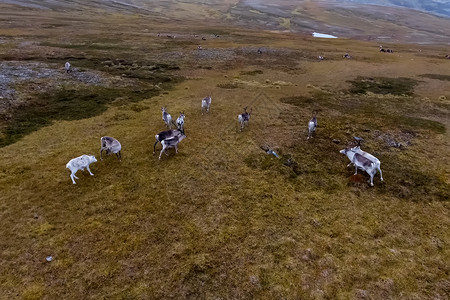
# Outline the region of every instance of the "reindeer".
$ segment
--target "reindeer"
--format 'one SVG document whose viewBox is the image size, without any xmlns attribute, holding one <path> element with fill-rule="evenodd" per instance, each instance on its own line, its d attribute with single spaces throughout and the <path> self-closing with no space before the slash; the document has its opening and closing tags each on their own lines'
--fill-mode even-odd
<svg viewBox="0 0 450 300">
<path fill-rule="evenodd" d="M 240 126 L 240 130 L 241 132 L 246 124 L 248 127 L 248 123 L 251 116 L 252 110 L 252 108 L 250 108 L 250 112 L 247 112 L 247 107 L 244 108 L 244 113 L 238 115 L 238 119 Z"/>
<path fill-rule="evenodd" d="M 163 140 L 171 138 L 179 135 L 183 133 L 179 130 L 166 130 L 168 131 L 163 131 L 154 136 L 156 140 L 154 144 L 154 148 L 153 155 L 155 155 L 156 150 L 156 146 L 158 142 L 162 142 Z"/>
<path fill-rule="evenodd" d="M 211 96 L 208 96 L 203 99 L 202 98 L 201 110 L 202 116 L 203 114 L 204 109 L 206 113 L 209 113 L 211 102 Z"/>
<path fill-rule="evenodd" d="M 177 147 L 179 142 L 181 142 L 186 136 L 182 133 L 172 137 L 168 138 L 161 141 L 162 149 L 159 156 L 159 161 L 161 158 L 161 156 L 163 152 L 167 154 L 165 155 L 168 155 L 166 151 L 169 148 L 175 148 L 176 152 L 177 153 L 178 153 L 178 149 Z"/>
<path fill-rule="evenodd" d="M 163 107 L 161 108 L 162 112 L 162 118 L 164 122 L 169 129 L 171 129 L 172 123 L 172 119 L 171 115 L 167 112 L 167 108 L 165 107 Z"/>
<path fill-rule="evenodd" d="M 312 118 L 308 123 L 308 139 L 312 138 L 312 137 L 315 132 L 318 125 L 317 122 L 317 111 L 313 111 L 312 114 Z"/>
<path fill-rule="evenodd" d="M 185 111 L 181 112 L 179 117 L 177 118 L 176 122 L 178 130 L 179 130 L 184 133 L 184 120 L 185 116 L 184 112 Z"/>
<path fill-rule="evenodd" d="M 94 176 L 89 167 L 91 163 L 97 162 L 95 156 L 91 155 L 83 155 L 72 159 L 66 164 L 66 168 L 68 168 L 71 172 L 70 178 L 72 179 L 73 184 L 76 184 L 75 179 L 79 179 L 75 174 L 78 170 L 82 170 L 87 169 L 90 175 Z"/>
<path fill-rule="evenodd" d="M 71 70 L 71 64 L 68 62 L 66 62 L 65 65 L 65 69 L 66 73 L 69 73 Z"/>
<path fill-rule="evenodd" d="M 101 140 L 100 158 L 102 161 L 102 153 L 105 149 L 107 155 L 112 154 L 110 153 L 115 153 L 118 159 L 121 160 L 121 146 L 120 142 L 116 139 L 108 136 L 104 136 L 100 138 L 102 139 Z"/>
<path fill-rule="evenodd" d="M 349 158 L 350 162 L 347 166 L 348 167 L 353 163 L 355 167 L 355 171 L 354 175 L 357 175 L 358 168 L 365 171 L 369 174 L 370 178 L 370 185 L 373 186 L 373 178 L 377 171 L 378 170 L 380 174 L 380 179 L 383 183 L 384 180 L 382 174 L 381 168 L 380 167 L 381 163 L 379 159 L 372 155 L 360 149 L 361 143 L 363 139 L 358 137 L 354 137 L 355 141 L 356 141 L 357 145 L 352 147 L 348 147 L 338 152 L 346 155 Z"/>
</svg>

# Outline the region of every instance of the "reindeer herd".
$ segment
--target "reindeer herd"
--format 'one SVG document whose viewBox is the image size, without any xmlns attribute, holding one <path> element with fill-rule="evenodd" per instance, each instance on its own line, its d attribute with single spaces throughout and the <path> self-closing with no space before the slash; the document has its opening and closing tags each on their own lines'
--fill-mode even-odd
<svg viewBox="0 0 450 300">
<path fill-rule="evenodd" d="M 156 152 L 156 144 L 161 143 L 162 148 L 159 155 L 159 161 L 163 153 L 167 154 L 168 148 L 175 148 L 175 152 L 178 153 L 178 145 L 182 140 L 186 138 L 184 127 L 185 121 L 185 116 L 184 111 L 180 113 L 179 117 L 174 122 L 166 107 L 161 107 L 162 119 L 168 130 L 163 131 L 155 135 L 155 141 L 153 149 L 153 156 Z M 349 158 L 350 162 L 347 166 L 348 168 L 352 163 L 355 167 L 355 176 L 359 168 L 368 173 L 370 177 L 369 183 L 373 187 L 373 178 L 377 171 L 380 173 L 381 181 L 383 181 L 382 173 L 380 167 L 380 162 L 377 158 L 370 154 L 361 150 L 361 145 L 362 139 L 355 137 L 358 146 L 345 148 L 339 152 L 344 154 Z M 79 179 L 74 174 L 79 170 L 87 169 L 90 175 L 94 175 L 88 166 L 92 163 L 97 162 L 95 156 L 91 155 L 83 155 L 69 161 L 66 166 L 71 172 L 70 177 L 75 185 L 75 179 Z M 116 154 L 118 160 L 121 160 L 121 144 L 117 139 L 107 136 L 101 137 L 100 159 L 103 160 L 103 150 L 107 155 Z M 252 113 L 252 108 L 245 107 L 244 112 L 237 117 L 241 132 L 248 124 Z M 317 111 L 312 111 L 312 117 L 308 123 L 308 133 L 307 140 L 314 138 L 318 124 L 317 119 Z M 201 114 L 210 113 L 211 100 L 211 96 L 207 96 L 201 100 Z M 177 129 L 172 129 L 173 124 Z"/>
</svg>

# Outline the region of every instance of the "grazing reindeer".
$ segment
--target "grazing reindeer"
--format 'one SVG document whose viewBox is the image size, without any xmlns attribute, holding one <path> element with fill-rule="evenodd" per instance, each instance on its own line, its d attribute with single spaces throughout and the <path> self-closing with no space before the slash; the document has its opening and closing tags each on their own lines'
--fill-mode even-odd
<svg viewBox="0 0 450 300">
<path fill-rule="evenodd" d="M 357 175 L 358 168 L 365 171 L 369 174 L 370 178 L 370 185 L 373 186 L 373 178 L 377 171 L 377 169 L 380 173 L 381 182 L 384 180 L 382 176 L 380 165 L 380 161 L 376 158 L 368 153 L 363 151 L 358 146 L 351 148 L 347 148 L 340 151 L 340 153 L 345 154 L 355 166 L 355 171 L 354 175 Z"/>
<path fill-rule="evenodd" d="M 76 183 L 74 179 L 80 179 L 74 175 L 78 170 L 82 170 L 82 171 L 86 168 L 91 176 L 94 176 L 89 167 L 91 163 L 97 162 L 95 156 L 89 155 L 83 155 L 72 159 L 66 164 L 66 168 L 70 169 L 71 173 L 70 177 L 72 180 L 73 184 L 77 184 Z"/>
<path fill-rule="evenodd" d="M 246 124 L 248 127 L 248 123 L 251 116 L 252 111 L 252 107 L 250 110 L 250 112 L 247 112 L 247 107 L 244 108 L 244 113 L 239 115 L 238 114 L 238 119 L 240 126 L 240 130 L 241 132 Z"/>
<path fill-rule="evenodd" d="M 172 123 L 172 119 L 171 115 L 167 112 L 167 108 L 165 107 L 163 107 L 161 108 L 162 112 L 162 118 L 164 122 L 169 129 L 171 129 Z"/>
<path fill-rule="evenodd" d="M 168 138 L 161 141 L 162 149 L 159 156 L 159 161 L 161 158 L 161 156 L 163 152 L 167 155 L 166 150 L 169 148 L 175 148 L 176 152 L 177 153 L 178 153 L 178 149 L 177 147 L 178 143 L 182 141 L 182 140 L 187 137 L 182 133 L 173 137 Z"/>
<path fill-rule="evenodd" d="M 103 136 L 105 137 L 101 137 L 101 143 L 100 158 L 102 161 L 102 153 L 105 149 L 107 155 L 112 154 L 110 153 L 115 153 L 118 159 L 121 160 L 121 146 L 120 142 L 116 139 L 108 136 Z"/>
<path fill-rule="evenodd" d="M 312 138 L 312 136 L 315 132 L 318 124 L 317 123 L 317 111 L 313 111 L 312 115 L 312 119 L 308 122 L 308 139 Z"/>
<path fill-rule="evenodd" d="M 184 120 L 185 116 L 184 112 L 185 111 L 181 112 L 179 117 L 177 118 L 176 122 L 178 130 L 179 130 L 184 133 Z"/>
<path fill-rule="evenodd" d="M 208 96 L 203 99 L 202 98 L 201 110 L 202 116 L 203 114 L 204 109 L 206 113 L 209 113 L 211 102 L 211 96 Z"/>
<path fill-rule="evenodd" d="M 354 136 L 354 139 L 357 145 L 352 147 L 349 147 L 340 151 L 341 154 L 346 154 L 350 161 L 347 167 L 351 166 L 353 163 L 355 166 L 355 176 L 357 173 L 357 169 L 359 168 L 366 171 L 371 177 L 370 182 L 373 187 L 373 178 L 377 170 L 380 172 L 380 178 L 382 182 L 384 181 L 381 170 L 380 166 L 381 162 L 377 158 L 370 154 L 360 149 L 361 143 L 365 140 L 361 138 Z"/>
<path fill-rule="evenodd" d="M 168 131 L 163 131 L 159 133 L 156 135 L 155 136 L 156 141 L 155 141 L 153 154 L 154 156 L 155 152 L 156 146 L 158 142 L 162 142 L 163 140 L 171 138 L 179 135 L 183 133 L 179 130 L 166 130 Z"/>
<path fill-rule="evenodd" d="M 70 72 L 71 70 L 71 64 L 68 62 L 66 62 L 65 65 L 65 69 L 66 73 Z"/>
</svg>

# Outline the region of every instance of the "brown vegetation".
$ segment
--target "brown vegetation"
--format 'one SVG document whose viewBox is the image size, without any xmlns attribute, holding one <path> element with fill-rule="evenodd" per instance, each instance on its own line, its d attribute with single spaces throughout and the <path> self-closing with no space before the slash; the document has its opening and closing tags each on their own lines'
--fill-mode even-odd
<svg viewBox="0 0 450 300">
<path fill-rule="evenodd" d="M 449 295 L 449 229 L 450 165 L 449 148 L 450 90 L 448 60 L 435 58 L 446 49 L 437 45 L 420 46 L 421 53 L 410 50 L 412 45 L 394 44 L 396 52 L 388 56 L 378 53 L 378 44 L 344 39 L 326 40 L 281 33 L 244 29 L 233 23 L 219 26 L 213 17 L 205 25 L 188 20 L 179 25 L 134 14 L 72 14 L 64 11 L 37 11 L 0 4 L 0 65 L 24 65 L 26 70 L 53 75 L 21 81 L 20 75 L 4 85 L 9 92 L 2 94 L 1 118 L 0 197 L 0 299 L 444 299 Z M 187 138 L 179 144 L 179 153 L 160 161 L 151 153 L 155 134 L 165 129 L 159 107 L 166 106 L 173 117 L 184 110 Z M 339 153 L 355 135 L 365 138 L 364 149 L 380 158 L 385 184 L 376 175 L 373 189 L 367 184 L 368 174 L 353 176 L 346 157 Z M 115 136 L 122 144 L 122 161 L 109 157 L 90 166 L 94 176 L 79 171 L 76 186 L 71 183 L 65 164 L 72 158 L 84 154 L 99 155 L 101 135 Z M 240 133 L 237 117 L 247 105 L 254 109 L 248 127 Z M 319 110 L 316 137 L 307 141 L 307 123 L 313 110 Z M 211 113 L 200 115 L 202 97 L 212 95 Z M 280 160 L 262 151 L 260 145 L 268 145 L 280 155 Z M 209 16 L 225 12 L 218 9 L 213 11 L 201 6 L 201 12 Z M 63 66 L 69 60 L 76 70 L 65 75 Z M 208 36 L 202 51 L 196 50 L 203 34 Z M 156 37 L 158 32 L 169 32 L 177 38 Z M 345 61 L 341 56 L 350 49 L 353 58 Z M 196 6 L 185 3 L 183 9 L 195 11 Z M 323 53 L 327 59 L 319 62 L 314 58 Z M 260 47 L 268 50 L 259 55 L 256 51 Z M 221 38 L 212 38 L 212 28 Z"/>
</svg>

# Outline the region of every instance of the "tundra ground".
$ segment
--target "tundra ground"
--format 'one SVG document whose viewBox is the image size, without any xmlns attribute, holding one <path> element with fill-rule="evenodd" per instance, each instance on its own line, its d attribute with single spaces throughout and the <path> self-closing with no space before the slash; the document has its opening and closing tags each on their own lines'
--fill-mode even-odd
<svg viewBox="0 0 450 300">
<path fill-rule="evenodd" d="M 450 61 L 443 58 L 448 47 L 436 45 L 389 44 L 395 53 L 379 53 L 377 43 L 342 39 L 315 39 L 295 34 L 246 29 L 230 26 L 214 27 L 187 21 L 181 25 L 157 22 L 134 15 L 84 15 L 73 18 L 51 11 L 38 14 L 32 9 L 17 11 L 14 6 L 2 6 L 0 33 L 1 98 L 0 171 L 0 299 L 446 299 L 450 292 L 449 270 L 450 124 Z M 354 135 L 365 138 L 362 148 L 380 159 L 385 183 L 376 174 L 373 187 L 369 187 L 367 174 L 352 176 L 354 168 L 347 168 L 348 159 L 338 151 L 346 147 Z M 160 108 L 166 106 L 174 119 L 184 110 L 186 135 L 175 156 L 173 149 L 159 161 L 152 153 L 155 134 L 165 129 Z M 101 135 L 116 137 L 122 144 L 122 162 L 112 156 L 91 165 L 92 177 L 86 172 L 78 172 L 77 185 L 72 184 L 65 163 L 81 154 L 99 155 Z M 307 124 L 313 110 L 317 110 L 319 127 L 314 138 L 307 141 Z M 248 126 L 240 133 L 237 117 L 247 106 L 254 109 Z M 201 116 L 201 99 L 207 95 L 212 95 L 211 113 Z M 281 156 L 279 160 L 260 149 L 267 144 Z M 74 69 L 72 73 L 64 73 L 64 61 L 70 61 Z M 348 51 L 353 59 L 341 57 Z"/>
</svg>

